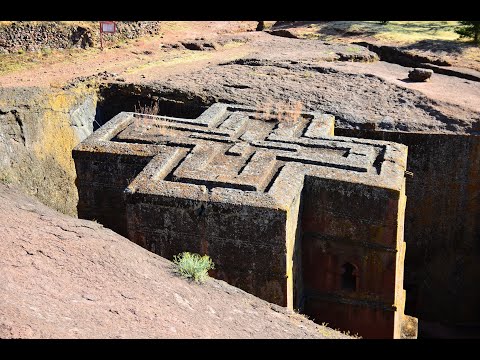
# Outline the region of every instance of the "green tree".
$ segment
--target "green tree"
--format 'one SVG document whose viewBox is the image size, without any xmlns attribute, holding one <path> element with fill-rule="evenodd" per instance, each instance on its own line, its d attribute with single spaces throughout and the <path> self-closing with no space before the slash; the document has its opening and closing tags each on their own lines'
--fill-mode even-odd
<svg viewBox="0 0 480 360">
<path fill-rule="evenodd" d="M 480 43 L 480 21 L 458 21 L 464 26 L 460 26 L 455 29 L 455 32 L 459 34 L 461 38 L 465 37 L 469 38 L 473 38 L 475 43 L 478 44 Z"/>
</svg>

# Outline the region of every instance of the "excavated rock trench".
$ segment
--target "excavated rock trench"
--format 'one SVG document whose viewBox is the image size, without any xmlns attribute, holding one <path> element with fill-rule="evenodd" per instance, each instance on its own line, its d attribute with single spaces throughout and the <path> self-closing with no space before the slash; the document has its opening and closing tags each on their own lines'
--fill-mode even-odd
<svg viewBox="0 0 480 360">
<path fill-rule="evenodd" d="M 158 114 L 180 117 L 194 118 L 214 102 L 234 103 L 260 107 L 292 108 L 300 104 L 303 111 L 321 111 L 335 115 L 337 135 L 373 138 L 381 138 L 404 143 L 409 146 L 409 169 L 415 176 L 407 179 L 407 209 L 405 231 L 407 246 L 404 287 L 407 291 L 407 314 L 419 317 L 422 337 L 422 320 L 456 325 L 480 323 L 478 278 L 480 258 L 480 206 L 478 202 L 480 174 L 480 113 L 454 104 L 431 99 L 420 92 L 393 84 L 375 75 L 350 73 L 333 67 L 333 60 L 373 61 L 376 57 L 360 46 L 353 57 L 336 53 L 319 59 L 312 50 L 295 57 L 288 51 L 259 51 L 249 57 L 211 66 L 186 74 L 174 74 L 156 81 L 128 83 L 105 80 L 98 81 L 99 77 L 82 79 L 60 89 L 14 89 L 0 92 L 0 152 L 7 155 L 0 158 L 0 177 L 5 181 L 19 184 L 27 193 L 34 195 L 47 205 L 70 215 L 75 215 L 77 198 L 71 149 L 91 132 L 121 111 L 134 111 L 141 107 L 154 108 Z M 280 46 L 291 39 L 277 38 Z"/>
</svg>

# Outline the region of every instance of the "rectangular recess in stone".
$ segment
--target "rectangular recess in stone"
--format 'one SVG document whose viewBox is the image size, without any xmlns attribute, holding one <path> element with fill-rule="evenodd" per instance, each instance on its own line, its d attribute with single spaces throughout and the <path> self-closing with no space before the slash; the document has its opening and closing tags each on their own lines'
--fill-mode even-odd
<svg viewBox="0 0 480 360">
<path fill-rule="evenodd" d="M 244 112 L 235 112 L 230 114 L 226 120 L 219 125 L 218 129 L 223 131 L 227 131 L 230 135 L 230 136 L 234 138 L 238 138 L 246 129 L 248 125 L 249 121 L 248 114 Z"/>
</svg>

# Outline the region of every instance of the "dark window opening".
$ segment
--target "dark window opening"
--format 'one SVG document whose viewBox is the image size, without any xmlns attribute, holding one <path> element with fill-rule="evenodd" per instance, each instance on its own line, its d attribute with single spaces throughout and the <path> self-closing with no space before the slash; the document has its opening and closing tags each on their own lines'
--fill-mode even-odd
<svg viewBox="0 0 480 360">
<path fill-rule="evenodd" d="M 355 266 L 350 263 L 347 262 L 342 266 L 343 272 L 341 276 L 341 285 L 343 290 L 354 291 L 356 291 L 356 286 L 357 286 L 356 282 L 357 278 L 356 274 L 356 270 Z"/>
</svg>

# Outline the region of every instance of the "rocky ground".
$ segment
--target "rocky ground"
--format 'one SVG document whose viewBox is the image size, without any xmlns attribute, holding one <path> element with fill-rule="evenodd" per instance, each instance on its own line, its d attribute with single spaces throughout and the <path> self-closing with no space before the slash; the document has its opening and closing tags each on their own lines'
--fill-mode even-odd
<svg viewBox="0 0 480 360">
<path fill-rule="evenodd" d="M 336 117 L 336 125 L 345 128 L 364 128 L 365 126 L 388 130 L 470 133 L 479 131 L 480 113 L 460 106 L 437 100 L 433 100 L 418 92 L 388 82 L 378 76 L 372 74 L 346 72 L 338 66 L 331 66 L 327 64 L 295 63 L 271 61 L 251 57 L 248 61 L 233 61 L 217 67 L 204 69 L 188 76 L 183 74 L 170 77 L 161 81 L 155 81 L 149 86 L 153 89 L 162 85 L 186 94 L 192 93 L 203 99 L 205 103 L 222 102 L 243 104 L 261 107 L 271 103 L 291 109 L 299 102 L 303 110 L 324 112 L 332 114 Z"/>
<path fill-rule="evenodd" d="M 217 101 L 238 103 L 267 108 L 322 111 L 335 115 L 337 128 L 359 128 L 408 131 L 479 134 L 480 130 L 480 82 L 434 73 L 429 81 L 418 83 L 408 81 L 409 67 L 378 60 L 378 55 L 364 47 L 344 42 L 288 38 L 254 30 L 258 22 L 161 22 L 161 35 L 143 38 L 106 49 L 90 48 L 71 53 L 55 52 L 14 71 L 5 71 L 0 77 L 0 178 L 7 178 L 23 187 L 25 191 L 58 210 L 72 215 L 76 215 L 75 174 L 70 150 L 80 141 L 96 126 L 122 111 L 134 111 L 139 100 L 147 104 L 155 98 L 162 102 L 160 112 L 174 109 L 166 115 L 179 116 L 194 116 L 189 109 L 200 110 Z M 11 55 L 0 55 L 0 69 L 3 60 L 16 61 Z"/>
<path fill-rule="evenodd" d="M 215 101 L 222 101 L 265 106 L 272 103 L 288 106 L 302 105 L 302 109 L 329 112 L 337 117 L 337 126 L 349 128 L 372 127 L 389 130 L 473 133 L 480 131 L 480 82 L 435 73 L 428 82 L 417 83 L 408 81 L 408 72 L 411 68 L 378 60 L 378 56 L 364 47 L 348 43 L 289 38 L 253 31 L 256 22 L 172 22 L 163 25 L 162 35 L 101 52 L 92 49 L 65 61 L 35 64 L 28 68 L 0 76 L 0 87 L 34 86 L 60 87 L 78 77 L 90 76 L 105 71 L 113 75 L 103 81 L 107 83 L 134 84 L 160 94 L 175 92 L 177 102 L 194 96 L 200 104 L 207 105 Z"/>
<path fill-rule="evenodd" d="M 0 338 L 320 338 L 350 338 L 340 332 L 316 324 L 300 315 L 259 299 L 222 281 L 210 279 L 203 285 L 192 283 L 174 274 L 171 262 L 148 251 L 94 222 L 72 218 L 61 214 L 24 195 L 16 189 L 0 183 Z"/>
<path fill-rule="evenodd" d="M 262 107 L 270 105 L 289 107 L 300 106 L 305 110 L 323 111 L 335 115 L 338 127 L 347 128 L 376 128 L 388 130 L 470 133 L 480 131 L 480 114 L 478 105 L 480 98 L 480 83 L 450 76 L 434 74 L 431 81 L 423 83 L 410 82 L 407 78 L 409 68 L 380 61 L 376 55 L 365 48 L 355 45 L 326 43 L 319 40 L 295 39 L 273 36 L 266 33 L 250 33 L 229 38 L 247 44 L 243 54 L 235 58 L 216 62 L 212 60 L 198 68 L 174 72 L 163 72 L 157 67 L 143 69 L 141 78 L 133 71 L 125 74 L 123 83 L 140 85 L 159 95 L 171 93 L 176 93 L 176 100 L 194 96 L 200 103 L 209 104 L 217 101 L 238 103 Z"/>
</svg>

